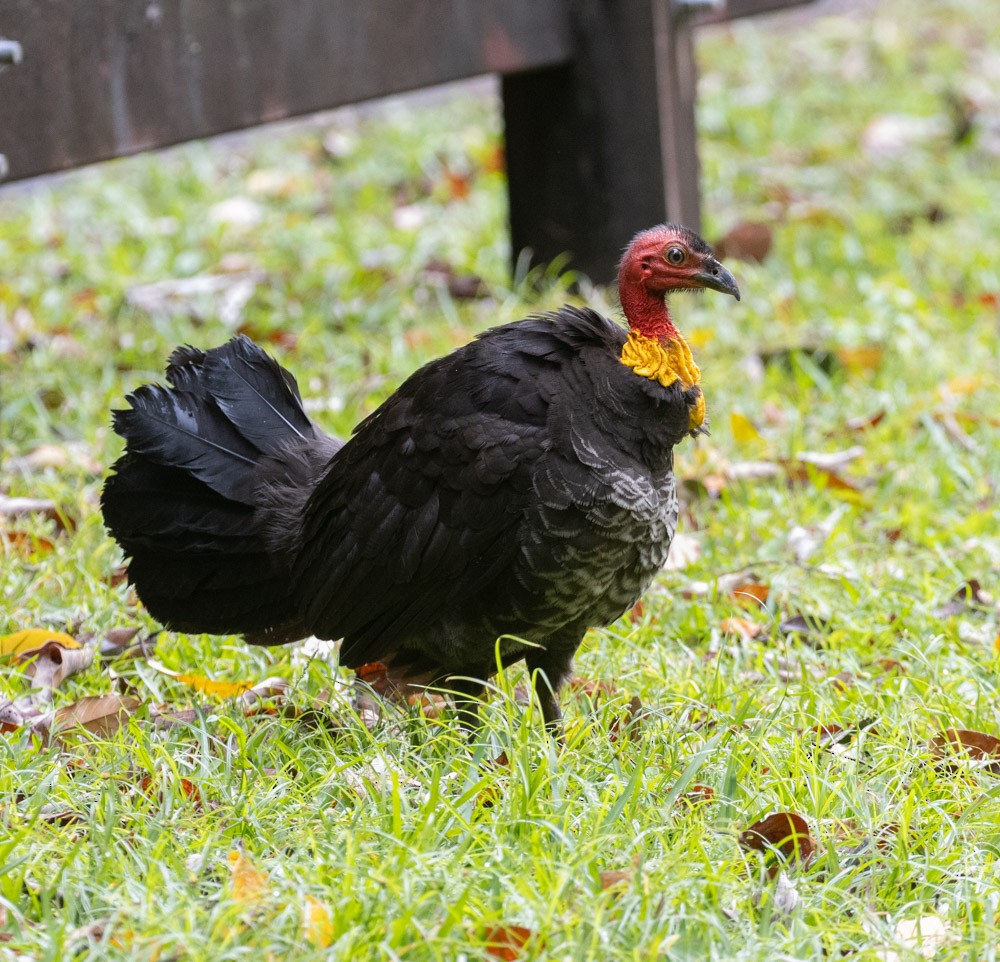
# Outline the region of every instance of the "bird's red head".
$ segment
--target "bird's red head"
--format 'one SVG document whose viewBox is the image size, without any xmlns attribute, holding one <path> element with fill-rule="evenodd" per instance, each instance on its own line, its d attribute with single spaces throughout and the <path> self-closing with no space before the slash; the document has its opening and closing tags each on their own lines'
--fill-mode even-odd
<svg viewBox="0 0 1000 962">
<path fill-rule="evenodd" d="M 631 329 L 642 336 L 662 341 L 680 337 L 672 322 L 666 302 L 666 295 L 673 290 L 708 288 L 730 294 L 738 300 L 740 296 L 734 277 L 715 257 L 709 245 L 692 231 L 680 225 L 666 224 L 643 231 L 634 238 L 626 250 L 619 267 L 619 293 L 622 307 Z"/>
</svg>

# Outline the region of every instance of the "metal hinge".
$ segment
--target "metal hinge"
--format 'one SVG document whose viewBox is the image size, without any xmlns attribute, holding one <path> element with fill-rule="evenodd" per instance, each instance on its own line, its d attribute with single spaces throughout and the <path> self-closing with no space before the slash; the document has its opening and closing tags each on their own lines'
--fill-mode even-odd
<svg viewBox="0 0 1000 962">
<path fill-rule="evenodd" d="M 23 60 L 23 50 L 21 44 L 16 41 L 3 38 L 0 38 L 0 67 L 17 65 Z"/>
<path fill-rule="evenodd" d="M 15 66 L 23 60 L 23 49 L 19 42 L 0 37 L 0 71 L 9 66 Z M 5 155 L 0 152 L 0 182 L 9 175 L 9 163 Z"/>
</svg>

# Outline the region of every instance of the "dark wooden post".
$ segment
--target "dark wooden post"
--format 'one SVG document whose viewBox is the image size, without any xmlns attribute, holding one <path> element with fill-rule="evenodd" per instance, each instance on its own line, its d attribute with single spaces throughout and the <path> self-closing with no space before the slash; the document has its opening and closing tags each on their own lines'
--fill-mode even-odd
<svg viewBox="0 0 1000 962">
<path fill-rule="evenodd" d="M 571 0 L 572 60 L 569 64 L 504 76 L 502 83 L 508 169 L 512 247 L 516 259 L 524 247 L 532 248 L 534 259 L 543 263 L 564 252 L 571 252 L 573 265 L 599 282 L 611 279 L 616 265 L 608 253 L 621 250 L 636 231 L 662 220 L 678 220 L 697 230 L 700 226 L 695 98 L 696 77 L 689 6 L 670 0 Z"/>
</svg>

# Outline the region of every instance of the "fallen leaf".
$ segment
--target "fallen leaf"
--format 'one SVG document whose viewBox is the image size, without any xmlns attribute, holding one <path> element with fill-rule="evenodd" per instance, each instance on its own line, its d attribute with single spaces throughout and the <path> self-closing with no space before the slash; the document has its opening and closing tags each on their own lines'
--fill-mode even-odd
<svg viewBox="0 0 1000 962">
<path fill-rule="evenodd" d="M 59 686 L 66 677 L 85 670 L 90 667 L 94 659 L 94 650 L 90 648 L 82 648 L 78 645 L 74 648 L 68 648 L 54 640 L 49 640 L 37 651 L 19 654 L 16 660 L 20 662 L 30 659 L 24 670 L 25 674 L 32 679 L 34 688 L 39 689 L 53 689 Z"/>
<path fill-rule="evenodd" d="M 615 686 L 608 682 L 586 679 L 576 676 L 568 682 L 567 687 L 571 692 L 585 695 L 595 704 L 602 698 L 609 698 L 614 696 L 618 690 Z"/>
<path fill-rule="evenodd" d="M 208 707 L 181 709 L 173 709 L 166 705 L 162 705 L 150 710 L 150 716 L 156 728 L 167 729 L 192 725 L 206 718 L 211 713 Z"/>
<path fill-rule="evenodd" d="M 794 884 L 784 871 L 779 871 L 776 877 L 773 888 L 769 887 L 755 894 L 753 900 L 758 909 L 768 905 L 772 917 L 785 918 L 791 916 L 801 900 L 800 896 Z"/>
<path fill-rule="evenodd" d="M 258 903 L 267 893 L 268 874 L 256 868 L 240 847 L 230 851 L 227 857 L 231 867 L 230 890 L 230 897 L 235 901 L 248 906 Z"/>
<path fill-rule="evenodd" d="M 770 588 L 768 584 L 758 583 L 742 583 L 733 588 L 729 595 L 735 601 L 747 607 L 758 608 L 765 605 L 768 599 Z"/>
<path fill-rule="evenodd" d="M 981 731 L 950 728 L 933 738 L 930 744 L 931 751 L 939 759 L 957 760 L 962 756 L 982 764 L 978 765 L 991 773 L 1000 773 L 1000 738 Z"/>
<path fill-rule="evenodd" d="M 244 309 L 259 285 L 266 281 L 266 274 L 259 270 L 218 274 L 207 274 L 181 278 L 174 278 L 128 287 L 125 293 L 125 301 L 133 307 L 153 316 L 180 316 L 203 322 L 216 315 L 227 327 L 234 328 L 240 324 Z"/>
<path fill-rule="evenodd" d="M 783 476 L 786 472 L 784 466 L 776 462 L 766 461 L 740 461 L 729 464 L 726 469 L 726 476 L 729 481 L 741 481 L 764 480 Z"/>
<path fill-rule="evenodd" d="M 40 628 L 22 630 L 11 634 L 0 637 L 0 656 L 8 656 L 15 655 L 21 659 L 41 650 L 47 644 L 54 643 L 65 649 L 79 649 L 82 645 L 69 634 Z"/>
<path fill-rule="evenodd" d="M 488 289 L 482 277 L 475 274 L 465 274 L 457 272 L 451 265 L 439 260 L 431 260 L 425 266 L 423 272 L 427 279 L 446 288 L 451 297 L 457 300 L 474 299 L 485 297 L 488 293 Z"/>
<path fill-rule="evenodd" d="M 22 497 L 12 497 L 0 494 L 0 518 L 11 519 L 17 519 L 39 515 L 46 519 L 54 521 L 59 530 L 66 530 L 68 526 L 68 521 L 65 515 L 60 512 L 55 502 L 48 499 L 42 499 Z"/>
<path fill-rule="evenodd" d="M 109 736 L 119 729 L 128 718 L 135 714 L 142 703 L 139 698 L 113 693 L 99 696 L 87 696 L 73 704 L 56 710 L 52 726 L 53 734 L 61 735 L 72 734 L 74 729 L 82 728 L 91 733 L 104 737 Z"/>
<path fill-rule="evenodd" d="M 193 802 L 196 808 L 201 809 L 202 805 L 202 797 L 199 788 L 189 779 L 179 776 L 177 783 L 181 796 Z M 146 774 L 139 783 L 140 790 L 149 797 L 161 800 L 163 793 L 159 781 L 152 776 Z"/>
<path fill-rule="evenodd" d="M 699 537 L 683 532 L 676 533 L 670 546 L 667 560 L 662 570 L 669 571 L 677 571 L 685 569 L 697 561 L 701 553 L 701 543 Z"/>
<path fill-rule="evenodd" d="M 898 942 L 907 949 L 926 959 L 933 959 L 946 944 L 957 939 L 958 935 L 945 919 L 933 914 L 911 919 L 900 920 L 896 925 L 895 936 Z M 891 949 L 882 952 L 880 958 L 886 962 L 901 962 L 901 957 Z"/>
<path fill-rule="evenodd" d="M 844 426 L 848 431 L 855 432 L 862 432 L 878 425 L 884 420 L 886 413 L 884 409 L 880 409 L 869 414 L 857 416 L 849 419 L 845 422 Z"/>
<path fill-rule="evenodd" d="M 885 350 L 879 345 L 866 345 L 852 348 L 843 347 L 837 349 L 836 354 L 838 359 L 847 370 L 856 373 L 870 372 L 879 369 L 882 365 Z"/>
<path fill-rule="evenodd" d="M 456 171 L 446 165 L 443 172 L 446 190 L 451 200 L 462 200 L 467 198 L 471 191 L 472 175 L 466 171 Z"/>
<path fill-rule="evenodd" d="M 745 415 L 737 411 L 730 411 L 730 422 L 731 430 L 734 440 L 739 444 L 745 444 L 764 440 L 754 425 Z"/>
<path fill-rule="evenodd" d="M 758 222 L 745 221 L 735 224 L 714 246 L 719 259 L 734 259 L 760 263 L 764 261 L 773 246 L 773 236 L 771 228 L 766 224 Z"/>
<path fill-rule="evenodd" d="M 369 686 L 378 696 L 384 696 L 393 692 L 395 687 L 389 678 L 387 666 L 381 662 L 372 662 L 360 666 L 355 670 L 356 678 L 361 682 Z"/>
<path fill-rule="evenodd" d="M 746 640 L 750 640 L 757 637 L 765 630 L 766 626 L 741 617 L 727 617 L 721 621 L 719 626 L 721 631 L 725 634 L 736 635 Z"/>
<path fill-rule="evenodd" d="M 324 949 L 328 948 L 333 944 L 335 932 L 332 911 L 328 904 L 310 896 L 306 896 L 303 912 L 303 934 L 306 940 L 316 948 Z"/>
<path fill-rule="evenodd" d="M 282 677 L 272 676 L 244 691 L 239 695 L 239 700 L 244 711 L 248 711 L 260 703 L 269 700 L 283 699 L 290 686 L 288 680 Z"/>
<path fill-rule="evenodd" d="M 531 930 L 525 927 L 517 925 L 501 925 L 490 928 L 485 934 L 486 948 L 487 953 L 496 958 L 510 962 L 519 958 L 527 941 L 534 935 Z"/>
<path fill-rule="evenodd" d="M 147 662 L 154 670 L 173 678 L 187 685 L 204 694 L 208 694 L 223 698 L 230 698 L 240 695 L 252 688 L 252 682 L 229 682 L 213 680 L 199 675 L 181 673 L 168 668 L 155 659 L 150 658 Z"/>
<path fill-rule="evenodd" d="M 692 806 L 704 804 L 712 801 L 715 796 L 715 791 L 712 787 L 694 782 L 677 800 L 677 804 L 686 803 Z"/>
<path fill-rule="evenodd" d="M 627 615 L 629 622 L 633 624 L 640 623 L 644 617 L 645 613 L 645 604 L 640 598 L 629 611 Z"/>
<path fill-rule="evenodd" d="M 110 630 L 100 643 L 99 648 L 102 658 L 111 659 L 124 659 L 143 658 L 148 659 L 155 653 L 158 642 L 159 634 L 154 633 L 141 636 L 138 640 L 134 640 L 139 632 L 139 628 L 120 628 Z"/>
<path fill-rule="evenodd" d="M 993 600 L 991 596 L 984 592 L 978 579 L 973 578 L 966 582 L 957 589 L 947 603 L 935 610 L 934 615 L 940 619 L 945 619 L 970 611 L 982 611 L 990 606 Z"/>
<path fill-rule="evenodd" d="M 12 531 L 0 531 L 0 540 L 5 546 L 5 550 L 15 553 L 22 558 L 30 558 L 40 555 L 51 553 L 56 546 L 50 539 L 26 532 L 14 530 Z"/>
<path fill-rule="evenodd" d="M 636 695 L 631 698 L 623 715 L 619 715 L 612 719 L 608 729 L 609 742 L 616 743 L 623 739 L 638 741 L 641 735 L 641 724 L 643 713 L 641 699 Z"/>
<path fill-rule="evenodd" d="M 600 885 L 602 890 L 627 886 L 630 882 L 632 877 L 631 871 L 625 870 L 605 870 L 600 873 Z"/>
<path fill-rule="evenodd" d="M 57 825 L 62 827 L 86 823 L 87 819 L 82 813 L 53 803 L 42 805 L 39 811 L 39 818 L 48 824 Z"/>
<path fill-rule="evenodd" d="M 867 158 L 874 161 L 893 161 L 901 155 L 929 142 L 939 140 L 947 135 L 949 125 L 945 116 L 919 116 L 912 114 L 890 113 L 876 116 L 870 120 L 861 135 L 860 146 Z"/>
<path fill-rule="evenodd" d="M 37 728 L 38 734 L 47 739 L 47 728 L 51 721 L 52 715 L 43 711 L 30 697 L 14 700 L 0 700 L 0 733 L 9 733 L 24 727 Z"/>
<path fill-rule="evenodd" d="M 765 853 L 774 849 L 786 858 L 796 859 L 804 864 L 809 862 L 814 856 L 817 850 L 817 845 L 810 833 L 808 823 L 800 814 L 789 812 L 777 812 L 753 824 L 739 835 L 739 845 L 745 849 Z"/>
<path fill-rule="evenodd" d="M 811 484 L 815 487 L 831 491 L 843 495 L 845 500 L 856 502 L 861 499 L 861 486 L 856 482 L 841 475 L 835 471 L 817 466 L 808 462 L 795 459 L 783 462 L 788 483 L 792 486 L 799 484 Z"/>
<path fill-rule="evenodd" d="M 961 375 L 951 378 L 938 388 L 938 395 L 943 399 L 952 396 L 963 396 L 978 393 L 985 384 L 984 375 L 976 374 L 974 375 Z"/>
<path fill-rule="evenodd" d="M 798 452 L 795 457 L 796 461 L 803 463 L 810 464 L 827 471 L 838 471 L 864 455 L 865 449 L 858 444 L 845 450 L 831 452 L 805 451 Z"/>
<path fill-rule="evenodd" d="M 810 615 L 797 614 L 781 621 L 778 626 L 781 633 L 787 635 L 795 636 L 814 644 L 818 643 L 819 639 L 830 631 L 830 623 L 828 619 Z"/>
</svg>

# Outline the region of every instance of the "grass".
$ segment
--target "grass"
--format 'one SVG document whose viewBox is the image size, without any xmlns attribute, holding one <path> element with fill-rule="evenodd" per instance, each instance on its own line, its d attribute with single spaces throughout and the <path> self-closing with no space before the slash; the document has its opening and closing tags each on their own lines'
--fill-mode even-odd
<svg viewBox="0 0 1000 962">
<path fill-rule="evenodd" d="M 997 874 L 999 782 L 986 766 L 937 764 L 929 742 L 945 728 L 999 732 L 995 606 L 942 606 L 971 578 L 996 591 L 998 566 L 1000 213 L 997 147 L 1000 29 L 987 2 L 953 0 L 920 10 L 894 0 L 874 11 L 818 20 L 750 22 L 706 34 L 700 47 L 702 152 L 709 237 L 748 217 L 772 224 L 775 248 L 762 265 L 733 263 L 745 300 L 677 298 L 675 311 L 701 362 L 713 434 L 676 452 L 687 498 L 681 529 L 701 547 L 687 567 L 664 572 L 639 612 L 587 638 L 576 672 L 610 688 L 602 697 L 567 691 L 568 749 L 557 754 L 518 695 L 523 673 L 500 679 L 486 715 L 489 740 L 470 758 L 451 720 L 393 715 L 369 732 L 343 708 L 335 730 L 270 713 L 246 717 L 233 700 L 201 694 L 142 659 L 102 660 L 58 688 L 56 706 L 131 685 L 147 706 L 113 735 L 42 746 L 22 729 L 0 736 L 4 832 L 0 869 L 6 957 L 52 959 L 406 958 L 710 959 L 899 958 L 995 959 L 1000 938 Z M 569 282 L 554 275 L 509 281 L 495 104 L 462 97 L 448 105 L 337 120 L 325 150 L 326 128 L 300 129 L 114 163 L 32 190 L 0 195 L 0 480 L 8 495 L 53 499 L 71 529 L 37 514 L 5 524 L 38 540 L 4 541 L 0 635 L 35 626 L 104 636 L 115 627 L 157 628 L 110 575 L 121 561 L 96 508 L 102 473 L 120 452 L 107 415 L 132 387 L 160 376 L 165 356 L 178 343 L 216 344 L 229 335 L 217 296 L 146 312 L 127 293 L 144 283 L 208 273 L 260 272 L 241 321 L 294 371 L 324 428 L 345 433 L 414 368 L 488 326 L 563 303 Z M 156 655 L 167 668 L 223 680 L 289 679 L 289 703 L 304 708 L 346 685 L 333 656 L 253 649 L 234 639 L 162 634 Z M 740 832 L 773 810 L 801 813 L 818 845 L 817 857 L 772 879 L 768 860 L 740 845 Z M 732 466 L 859 447 L 861 455 L 832 474 L 798 465 L 796 478 L 734 479 Z M 431 259 L 485 279 L 489 298 L 457 301 L 423 269 Z M 725 574 L 743 569 L 771 589 L 765 607 L 748 610 L 729 594 Z M 150 721 L 152 705 L 204 707 L 194 722 L 165 729 Z M 824 630 L 804 639 L 778 627 L 798 613 L 826 620 Z M 739 616 L 765 627 L 754 639 L 728 634 L 725 619 Z M 8 698 L 25 694 L 29 682 L 11 667 L 1 684 Z M 634 739 L 622 733 L 633 695 L 645 712 Z M 814 726 L 851 727 L 853 736 L 831 746 Z M 610 313 L 613 295 L 584 285 L 585 299 Z M 43 445 L 55 446 L 51 468 L 24 459 Z M 941 940 L 919 943 L 908 927 L 917 918 Z M 966 138 L 960 128 L 970 99 L 979 107 Z M 849 424 L 881 414 L 866 431 Z"/>
</svg>

